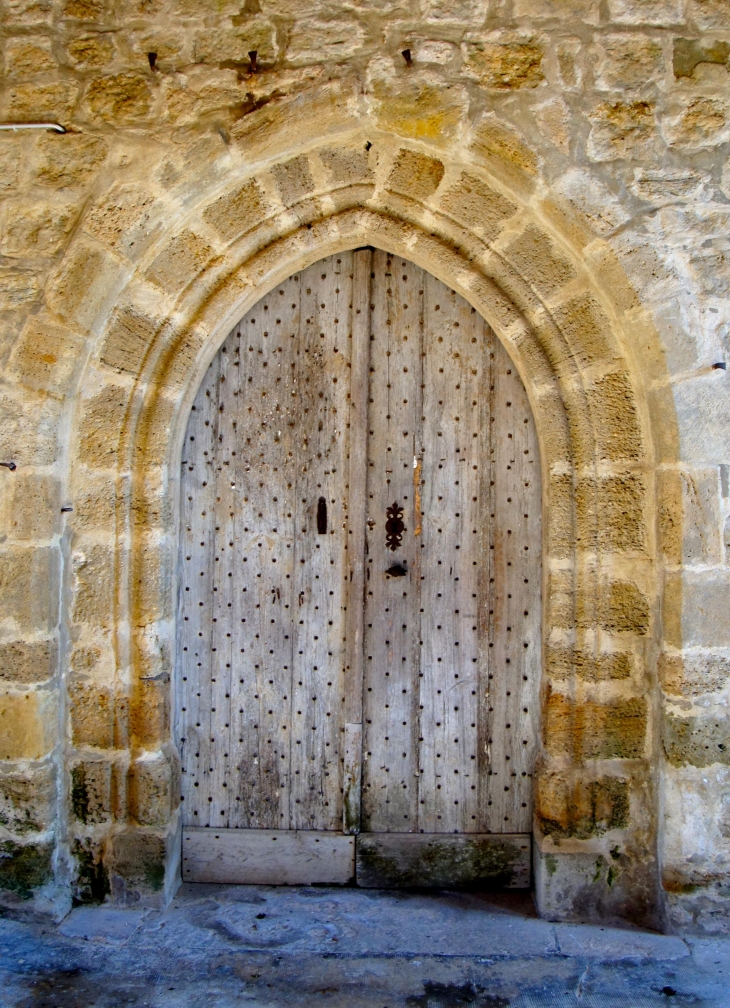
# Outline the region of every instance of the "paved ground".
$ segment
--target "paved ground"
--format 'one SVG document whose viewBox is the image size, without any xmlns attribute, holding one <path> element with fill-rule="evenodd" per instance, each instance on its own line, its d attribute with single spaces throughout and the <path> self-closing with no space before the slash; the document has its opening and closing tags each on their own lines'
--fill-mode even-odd
<svg viewBox="0 0 730 1008">
<path fill-rule="evenodd" d="M 698 1006 L 730 1008 L 730 939 L 685 939 L 635 931 L 580 925 L 554 925 L 537 919 L 529 898 L 519 893 L 489 896 L 448 893 L 429 894 L 315 887 L 284 888 L 186 885 L 166 912 L 77 907 L 58 927 L 0 919 L 0 1005 L 15 1008 L 240 1008 L 277 1008 L 291 1005 L 330 1008 L 452 1008 L 638 1008 Z"/>
</svg>

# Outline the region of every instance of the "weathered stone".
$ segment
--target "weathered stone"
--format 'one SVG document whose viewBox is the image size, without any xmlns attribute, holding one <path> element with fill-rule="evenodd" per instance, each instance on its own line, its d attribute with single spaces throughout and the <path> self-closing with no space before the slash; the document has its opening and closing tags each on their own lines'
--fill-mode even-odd
<svg viewBox="0 0 730 1008">
<path fill-rule="evenodd" d="M 34 172 L 38 182 L 50 186 L 59 187 L 84 185 L 101 166 L 107 156 L 108 148 L 106 141 L 100 137 L 78 134 L 68 133 L 61 136 L 55 135 L 43 136 L 36 142 L 34 162 Z"/>
<path fill-rule="evenodd" d="M 88 623 L 98 626 L 107 627 L 113 618 L 113 597 L 115 564 L 113 549 L 98 544 L 74 550 L 73 567 L 75 579 L 72 610 L 74 621 L 81 623 Z"/>
<path fill-rule="evenodd" d="M 283 163 L 274 167 L 272 171 L 283 200 L 287 204 L 297 201 L 311 192 L 314 187 L 314 183 L 310 170 L 308 160 L 304 155 Z"/>
<path fill-rule="evenodd" d="M 444 174 L 444 167 L 442 162 L 414 151 L 402 150 L 398 155 L 388 179 L 388 187 L 393 190 L 420 200 L 428 199 L 438 187 Z"/>
<path fill-rule="evenodd" d="M 708 570 L 688 570 L 682 573 L 671 574 L 667 578 L 664 604 L 665 634 L 672 647 L 730 647 L 730 609 L 726 604 L 727 593 L 730 588 L 730 570 L 715 567 Z"/>
<path fill-rule="evenodd" d="M 605 313 L 593 297 L 589 295 L 580 295 L 553 310 L 554 319 L 566 341 L 569 354 L 581 367 L 603 360 L 610 360 L 612 355 L 610 325 Z M 561 363 L 563 354 L 555 348 L 554 359 L 556 366 Z"/>
<path fill-rule="evenodd" d="M 546 673 L 556 679 L 564 679 L 574 674 L 587 681 L 596 682 L 611 680 L 624 680 L 630 678 L 633 666 L 633 660 L 631 654 L 623 652 L 596 654 L 573 649 L 550 646 L 546 653 Z"/>
<path fill-rule="evenodd" d="M 78 94 L 79 87 L 75 82 L 67 81 L 19 83 L 7 88 L 4 104 L 6 115 L 12 121 L 19 122 L 44 120 L 69 122 Z"/>
<path fill-rule="evenodd" d="M 112 766 L 109 762 L 97 759 L 75 763 L 71 768 L 71 807 L 74 818 L 86 825 L 95 825 L 109 821 L 111 817 Z"/>
<path fill-rule="evenodd" d="M 730 3 L 726 0 L 690 0 L 689 10 L 692 18 L 701 30 L 717 28 L 724 30 L 727 26 L 730 15 Z"/>
<path fill-rule="evenodd" d="M 114 743 L 114 701 L 112 692 L 106 687 L 98 687 L 94 683 L 85 681 L 79 678 L 72 681 L 69 687 L 70 717 L 72 742 L 76 746 L 88 746 L 103 749 L 113 748 Z"/>
<path fill-rule="evenodd" d="M 104 854 L 103 845 L 96 843 L 90 838 L 81 838 L 74 840 L 71 851 L 77 865 L 77 872 L 74 897 L 76 902 L 80 904 L 102 903 L 111 891 L 109 875 L 103 860 Z"/>
<path fill-rule="evenodd" d="M 55 778 L 54 769 L 49 763 L 38 768 L 30 769 L 23 772 L 9 770 L 0 772 L 0 825 L 17 836 L 48 830 L 52 824 L 55 811 Z"/>
<path fill-rule="evenodd" d="M 6 689 L 0 692 L 0 759 L 9 760 L 38 760 L 47 755 L 53 746 L 55 704 L 47 694 L 31 690 L 10 692 Z"/>
<path fill-rule="evenodd" d="M 79 442 L 79 455 L 87 465 L 103 468 L 113 464 L 122 423 L 129 401 L 129 390 L 122 386 L 110 385 L 87 403 L 80 429 Z"/>
<path fill-rule="evenodd" d="M 730 680 L 730 659 L 709 654 L 693 655 L 672 655 L 661 653 L 658 665 L 659 679 L 665 692 L 672 696 L 680 696 L 690 699 L 717 692 L 726 688 Z"/>
<path fill-rule="evenodd" d="M 447 91 L 428 79 L 411 78 L 395 80 L 377 76 L 373 82 L 372 89 L 378 122 L 385 129 L 392 130 L 400 136 L 424 140 L 429 139 L 444 143 L 453 138 L 463 118 L 466 108 L 465 95 L 454 87 Z"/>
<path fill-rule="evenodd" d="M 561 694 L 550 692 L 545 710 L 544 737 L 547 751 L 554 755 L 574 753 L 578 758 L 593 759 L 636 759 L 644 756 L 647 722 L 647 705 L 643 697 L 616 701 L 611 704 L 600 704 L 590 701 L 578 704 Z"/>
<path fill-rule="evenodd" d="M 597 87 L 603 90 L 614 90 L 640 88 L 661 77 L 664 69 L 663 49 L 659 39 L 636 34 L 617 34 L 602 36 L 596 76 Z"/>
<path fill-rule="evenodd" d="M 542 46 L 532 40 L 525 42 L 496 40 L 468 42 L 464 44 L 464 52 L 465 64 L 478 78 L 485 87 L 496 90 L 512 90 L 538 87 L 545 78 L 542 68 L 543 52 Z"/>
<path fill-rule="evenodd" d="M 604 629 L 612 633 L 632 633 L 642 635 L 647 633 L 649 628 L 649 605 L 646 598 L 636 585 L 631 582 L 616 581 L 601 592 L 598 609 L 598 624 Z"/>
<path fill-rule="evenodd" d="M 138 186 L 115 186 L 98 200 L 91 208 L 84 221 L 85 230 L 112 248 L 122 251 L 131 258 L 136 258 L 143 250 L 144 238 L 148 237 L 151 227 L 150 220 L 154 199 L 150 192 Z"/>
<path fill-rule="evenodd" d="M 440 199 L 440 204 L 444 210 L 453 215 L 458 221 L 475 228 L 489 240 L 496 237 L 505 221 L 512 216 L 516 209 L 515 205 L 477 178 L 464 172 L 457 183 L 448 189 Z"/>
<path fill-rule="evenodd" d="M 629 825 L 629 781 L 614 777 L 602 777 L 597 780 L 583 781 L 572 781 L 557 773 L 547 773 L 540 776 L 536 797 L 536 813 L 542 834 L 558 838 L 568 838 L 587 839 L 615 829 L 626 829 Z"/>
<path fill-rule="evenodd" d="M 585 549 L 598 549 L 603 552 L 642 551 L 646 549 L 646 529 L 644 517 L 645 499 L 645 487 L 642 478 L 631 474 L 601 478 L 588 477 L 579 480 L 576 490 L 576 510 L 579 545 Z"/>
<path fill-rule="evenodd" d="M 165 871 L 165 842 L 163 838 L 152 833 L 141 830 L 128 830 L 115 836 L 113 842 L 113 872 L 123 880 L 128 890 L 147 890 L 155 892 L 162 888 Z"/>
<path fill-rule="evenodd" d="M 565 153 L 569 153 L 571 134 L 570 109 L 562 99 L 556 98 L 537 106 L 534 112 L 541 134 L 548 139 Z"/>
<path fill-rule="evenodd" d="M 582 67 L 580 63 L 581 43 L 580 38 L 571 38 L 560 41 L 556 47 L 556 56 L 559 78 L 564 88 L 568 90 L 576 90 L 582 82 Z"/>
<path fill-rule="evenodd" d="M 83 337 L 42 314 L 30 317 L 13 351 L 9 372 L 17 381 L 30 388 L 42 390 L 62 397 L 66 393 L 78 366 L 84 344 Z"/>
<path fill-rule="evenodd" d="M 692 149 L 717 146 L 726 142 L 730 136 L 730 105 L 725 101 L 708 97 L 697 97 L 690 100 L 676 112 L 662 119 L 661 128 L 669 146 Z"/>
<path fill-rule="evenodd" d="M 8 25 L 21 27 L 46 25 L 52 22 L 54 11 L 54 5 L 53 0 L 6 0 L 4 7 L 4 15 Z"/>
<path fill-rule="evenodd" d="M 159 254 L 147 271 L 146 276 L 164 289 L 172 293 L 178 293 L 195 278 L 212 256 L 212 249 L 202 238 L 190 231 L 184 231 L 169 242 L 166 249 Z"/>
<path fill-rule="evenodd" d="M 56 477 L 37 474 L 22 474 L 14 481 L 7 525 L 10 535 L 14 541 L 33 540 L 49 540 L 60 528 L 60 487 Z"/>
<path fill-rule="evenodd" d="M 64 0 L 62 11 L 64 17 L 74 19 L 89 21 L 93 21 L 101 17 L 105 11 L 105 0 Z"/>
<path fill-rule="evenodd" d="M 47 297 L 49 305 L 60 315 L 70 322 L 74 322 L 86 329 L 92 328 L 97 314 L 123 275 L 123 268 L 119 262 L 97 248 L 78 241 L 66 255 Z"/>
<path fill-rule="evenodd" d="M 331 173 L 332 180 L 338 183 L 351 184 L 358 182 L 372 182 L 374 178 L 374 173 L 369 161 L 368 152 L 362 147 L 330 147 L 319 151 L 319 157 L 322 163 Z"/>
<path fill-rule="evenodd" d="M 576 273 L 574 268 L 548 235 L 531 225 L 513 242 L 507 248 L 506 253 L 510 261 L 526 280 L 530 283 L 542 294 L 549 294 L 575 277 Z"/>
<path fill-rule="evenodd" d="M 51 256 L 56 254 L 62 247 L 78 215 L 79 207 L 76 201 L 66 200 L 42 201 L 25 198 L 5 202 L 2 213 L 2 237 L 0 241 L 0 251 L 3 255 L 14 258 L 29 258 L 35 256 Z"/>
<path fill-rule="evenodd" d="M 23 150 L 22 140 L 17 136 L 10 133 L 0 134 L 0 195 L 4 196 L 16 190 L 19 182 L 21 161 Z"/>
<path fill-rule="evenodd" d="M 158 327 L 156 323 L 134 307 L 128 307 L 119 311 L 113 319 L 100 352 L 100 360 L 117 371 L 138 374 L 146 354 L 152 345 L 154 336 Z"/>
<path fill-rule="evenodd" d="M 30 270 L 14 269 L 0 269 L 0 311 L 9 311 L 31 305 L 37 298 L 39 290 L 38 276 Z"/>
<path fill-rule="evenodd" d="M 676 78 L 687 77 L 691 78 L 697 66 L 705 63 L 712 64 L 727 65 L 730 61 L 730 44 L 724 41 L 675 38 L 673 48 L 673 70 Z"/>
<path fill-rule="evenodd" d="M 656 136 L 654 107 L 651 102 L 642 100 L 631 102 L 607 102 L 598 106 L 589 116 L 592 124 L 587 147 L 589 158 L 593 161 L 602 162 L 625 158 L 638 158 L 650 154 Z"/>
<path fill-rule="evenodd" d="M 453 23 L 478 27 L 483 23 L 485 16 L 485 9 L 482 0 L 425 0 L 421 7 L 427 20 L 437 24 L 444 23 Z"/>
<path fill-rule="evenodd" d="M 206 222 L 217 231 L 223 241 L 228 242 L 258 225 L 266 215 L 266 211 L 261 191 L 256 181 L 250 181 L 222 196 L 204 210 L 203 215 Z"/>
<path fill-rule="evenodd" d="M 54 547 L 27 547 L 23 546 L 9 547 L 5 545 L 0 562 L 0 595 L 3 599 L 5 618 L 13 620 L 21 630 L 48 632 L 54 629 L 57 620 L 59 565 L 58 550 Z"/>
<path fill-rule="evenodd" d="M 10 840 L 2 840 L 0 844 L 0 888 L 17 894 L 22 898 L 27 899 L 31 897 L 34 890 L 39 888 L 52 878 L 52 866 L 53 844 L 49 842 L 18 844 Z"/>
<path fill-rule="evenodd" d="M 129 777 L 130 811 L 132 816 L 138 824 L 146 826 L 164 826 L 169 820 L 172 804 L 172 772 L 169 762 L 166 758 L 149 754 L 143 758 L 135 761 L 130 768 Z"/>
<path fill-rule="evenodd" d="M 666 757 L 673 766 L 688 765 L 704 767 L 716 764 L 730 765 L 730 723 L 727 718 L 720 718 L 709 716 L 682 718 L 665 716 L 663 726 L 663 746 Z"/>
<path fill-rule="evenodd" d="M 341 19 L 321 22 L 308 19 L 295 23 L 291 30 L 286 54 L 287 60 L 296 65 L 300 65 L 333 61 L 339 62 L 353 55 L 362 47 L 364 39 L 363 29 L 356 21 Z"/>
<path fill-rule="evenodd" d="M 487 113 L 480 118 L 474 127 L 471 147 L 477 155 L 484 158 L 488 167 L 506 169 L 509 175 L 517 171 L 523 183 L 536 173 L 537 159 L 535 152 L 528 147 L 522 138 L 513 127 L 497 118 L 493 113 Z"/>
<path fill-rule="evenodd" d="M 100 68 L 113 61 L 114 55 L 114 47 L 111 34 L 92 33 L 78 37 L 69 42 L 66 51 L 72 63 L 79 68 Z"/>
<path fill-rule="evenodd" d="M 669 26 L 680 23 L 684 20 L 683 4 L 682 0 L 642 0 L 641 4 L 632 0 L 608 0 L 608 9 L 612 20 L 619 24 Z"/>
<path fill-rule="evenodd" d="M 0 394 L 0 458 L 7 460 L 12 459 L 19 465 L 50 465 L 56 460 L 59 406 L 50 399 L 31 404 L 19 398 Z"/>
<path fill-rule="evenodd" d="M 9 80 L 26 78 L 43 73 L 52 72 L 57 69 L 57 64 L 51 53 L 50 38 L 46 36 L 23 36 L 9 39 L 5 46 L 5 72 Z"/>
<path fill-rule="evenodd" d="M 153 95 L 148 82 L 144 77 L 133 73 L 124 73 L 95 79 L 87 87 L 85 99 L 92 114 L 106 122 L 114 124 L 121 123 L 134 123 L 145 119 L 152 109 Z"/>
<path fill-rule="evenodd" d="M 596 450 L 599 458 L 619 461 L 625 459 L 638 459 L 642 451 L 642 443 L 633 391 L 630 386 L 628 376 L 620 372 L 614 372 L 596 381 L 587 391 L 587 399 L 594 426 L 593 431 L 596 443 Z"/>
<path fill-rule="evenodd" d="M 724 394 L 726 375 L 724 371 L 717 370 L 710 373 L 689 376 L 685 380 L 674 383 L 672 388 L 675 410 L 680 432 L 679 459 L 695 465 L 721 465 L 730 457 L 730 398 Z"/>
<path fill-rule="evenodd" d="M 278 51 L 275 30 L 271 23 L 255 19 L 236 29 L 220 28 L 210 28 L 196 33 L 193 44 L 193 60 L 197 63 L 234 64 L 248 67 L 250 63 L 249 51 L 257 51 L 259 62 L 268 63 L 275 59 Z"/>
<path fill-rule="evenodd" d="M 6 641 L 0 644 L 0 681 L 22 685 L 31 685 L 47 681 L 57 673 L 57 644 L 56 640 L 24 641 Z"/>
</svg>

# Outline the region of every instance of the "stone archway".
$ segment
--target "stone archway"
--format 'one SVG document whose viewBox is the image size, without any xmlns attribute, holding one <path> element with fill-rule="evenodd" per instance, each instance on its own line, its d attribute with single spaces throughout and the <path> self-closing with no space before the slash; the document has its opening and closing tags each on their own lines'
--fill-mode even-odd
<svg viewBox="0 0 730 1008">
<path fill-rule="evenodd" d="M 524 188 L 480 165 L 450 164 L 445 157 L 372 130 L 336 138 L 226 182 L 144 254 L 132 275 L 122 276 L 93 360 L 86 369 L 76 426 L 75 496 L 83 502 L 71 616 L 75 637 L 70 686 L 72 743 L 69 760 L 76 787 L 107 789 L 110 812 L 71 839 L 71 852 L 88 875 L 108 871 L 115 898 L 159 900 L 178 883 L 177 764 L 170 733 L 170 680 L 174 642 L 175 483 L 185 418 L 198 381 L 231 325 L 277 281 L 330 253 L 366 244 L 409 258 L 463 295 L 490 323 L 512 356 L 528 392 L 538 429 L 543 463 L 545 542 L 543 733 L 536 818 L 538 903 L 544 916 L 658 921 L 655 796 L 652 775 L 652 667 L 657 633 L 657 590 L 654 560 L 652 439 L 636 363 L 626 348 L 639 331 L 652 351 L 653 334 L 609 251 Z M 66 280 L 100 254 L 90 246 L 66 267 Z M 83 662 L 108 671 L 87 676 Z"/>
</svg>

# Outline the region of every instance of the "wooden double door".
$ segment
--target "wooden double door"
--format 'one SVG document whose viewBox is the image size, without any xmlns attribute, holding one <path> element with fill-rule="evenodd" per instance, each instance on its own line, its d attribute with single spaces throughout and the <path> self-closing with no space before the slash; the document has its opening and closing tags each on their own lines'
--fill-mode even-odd
<svg viewBox="0 0 730 1008">
<path fill-rule="evenodd" d="M 255 882 L 346 882 L 354 877 L 360 885 L 529 884 L 529 842 L 540 664 L 541 497 L 538 446 L 527 396 L 511 360 L 487 324 L 464 299 L 409 261 L 369 248 L 330 256 L 286 280 L 259 301 L 232 331 L 208 369 L 191 410 L 182 456 L 177 665 L 177 726 L 182 765 L 183 878 L 190 881 Z"/>
</svg>

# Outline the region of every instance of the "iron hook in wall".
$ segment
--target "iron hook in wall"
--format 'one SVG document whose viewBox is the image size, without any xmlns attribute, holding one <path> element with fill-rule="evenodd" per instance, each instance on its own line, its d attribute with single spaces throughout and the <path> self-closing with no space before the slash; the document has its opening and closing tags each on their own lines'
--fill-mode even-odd
<svg viewBox="0 0 730 1008">
<path fill-rule="evenodd" d="M 412 67 L 413 63 L 410 49 L 404 49 L 401 53 L 408 67 Z"/>
<path fill-rule="evenodd" d="M 14 471 L 18 468 L 15 462 L 9 461 L 11 462 L 0 462 L 0 467 L 7 467 L 10 471 Z"/>
</svg>

